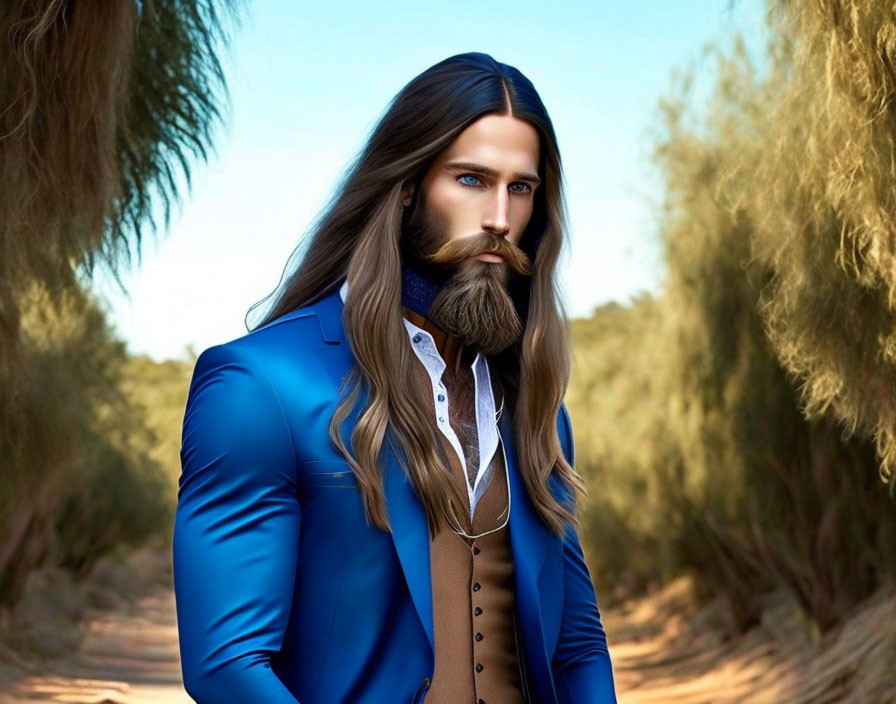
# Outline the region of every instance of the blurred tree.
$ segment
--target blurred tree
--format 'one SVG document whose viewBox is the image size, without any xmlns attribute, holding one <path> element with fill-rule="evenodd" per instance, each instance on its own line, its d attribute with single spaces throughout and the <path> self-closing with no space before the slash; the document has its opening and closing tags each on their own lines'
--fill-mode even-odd
<svg viewBox="0 0 896 704">
<path fill-rule="evenodd" d="M 792 380 L 768 334 L 766 299 L 778 276 L 772 262 L 756 253 L 763 235 L 757 223 L 772 217 L 765 201 L 752 198 L 763 187 L 761 163 L 770 156 L 780 133 L 781 116 L 773 107 L 791 79 L 789 42 L 773 43 L 771 71 L 762 78 L 739 40 L 728 57 L 716 52 L 716 87 L 700 119 L 689 121 L 694 101 L 686 78 L 681 97 L 663 103 L 664 132 L 654 155 L 666 179 L 666 197 L 661 233 L 668 270 L 662 302 L 666 342 L 658 372 L 669 379 L 672 435 L 677 439 L 686 474 L 684 513 L 679 516 L 678 555 L 694 571 L 707 592 L 727 598 L 732 630 L 744 630 L 760 620 L 762 592 L 784 585 L 822 631 L 840 623 L 853 606 L 896 573 L 896 521 L 884 487 L 873 482 L 875 458 L 869 438 L 844 439 L 830 414 L 804 415 Z M 802 155 L 795 151 L 777 168 L 798 175 L 802 169 Z M 780 228 L 775 241 L 791 241 L 801 233 Z"/>
<path fill-rule="evenodd" d="M 226 96 L 219 55 L 226 38 L 225 19 L 233 14 L 234 0 L 115 0 L 87 3 L 64 0 L 16 0 L 0 4 L 0 110 L 0 298 L 0 392 L 9 417 L 15 417 L 16 362 L 20 329 L 20 294 L 29 280 L 43 282 L 55 302 L 63 292 L 85 283 L 99 261 L 117 278 L 117 267 L 135 252 L 139 261 L 141 237 L 147 227 L 156 229 L 155 204 L 161 204 L 165 225 L 178 195 L 178 173 L 189 183 L 191 159 L 207 157 L 213 132 L 221 117 L 220 104 Z M 8 442 L 14 442 L 17 434 L 4 422 Z"/>
<path fill-rule="evenodd" d="M 770 271 L 770 280 L 762 293 L 762 313 L 774 350 L 786 369 L 799 380 L 804 414 L 815 419 L 830 413 L 846 431 L 875 439 L 882 478 L 890 480 L 891 496 L 896 483 L 896 199 L 896 19 L 892 4 L 868 0 L 780 0 L 771 4 L 770 22 L 789 58 L 784 66 L 779 60 L 774 91 L 763 104 L 768 138 L 758 158 L 740 163 L 731 176 L 745 183 L 742 206 L 750 212 L 756 230 L 751 251 Z"/>
<path fill-rule="evenodd" d="M 165 526 L 160 476 L 142 438 L 145 420 L 121 393 L 124 346 L 109 330 L 99 306 L 85 292 L 98 265 L 105 266 L 119 284 L 118 268 L 140 254 L 142 235 L 168 225 L 171 209 L 190 182 L 191 163 L 206 159 L 227 98 L 219 56 L 227 42 L 227 20 L 235 18 L 236 0 L 113 0 L 87 3 L 70 0 L 15 0 L 0 3 L 0 272 L 0 605 L 15 599 L 27 572 L 46 558 L 83 572 L 110 544 L 131 541 Z"/>
<path fill-rule="evenodd" d="M 764 590 L 784 586 L 821 631 L 842 622 L 854 605 L 896 575 L 896 511 L 877 475 L 892 479 L 890 449 L 896 406 L 892 357 L 894 246 L 894 122 L 887 116 L 892 108 L 894 14 L 873 2 L 782 2 L 769 10 L 770 33 L 761 71 L 752 63 L 743 42 L 737 39 L 730 54 L 709 46 L 703 59 L 714 58 L 708 101 L 696 98 L 696 70 L 681 75 L 677 91 L 662 101 L 654 155 L 666 192 L 657 225 L 668 274 L 657 296 L 623 309 L 605 308 L 573 328 L 578 362 L 569 400 L 580 433 L 578 457 L 590 484 L 593 505 L 586 508 L 587 543 L 600 581 L 641 585 L 689 569 L 705 593 L 727 600 L 730 631 L 741 631 L 759 622 Z"/>
<path fill-rule="evenodd" d="M 28 362 L 19 397 L 26 423 L 18 447 L 15 482 L 4 481 L 0 504 L 3 518 L 0 551 L 0 605 L 16 600 L 30 570 L 46 561 L 73 569 L 78 575 L 86 572 L 98 557 L 116 545 L 134 544 L 151 535 L 168 532 L 171 516 L 171 484 L 167 473 L 151 455 L 155 440 L 148 427 L 145 410 L 123 391 L 129 363 L 125 344 L 115 336 L 95 298 L 74 287 L 53 305 L 44 286 L 33 281 L 21 297 L 23 358 Z"/>
</svg>

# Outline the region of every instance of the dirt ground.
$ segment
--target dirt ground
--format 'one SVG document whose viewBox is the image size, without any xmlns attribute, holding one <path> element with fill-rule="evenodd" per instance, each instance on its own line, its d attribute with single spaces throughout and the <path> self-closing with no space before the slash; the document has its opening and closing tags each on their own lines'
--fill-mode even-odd
<svg viewBox="0 0 896 704">
<path fill-rule="evenodd" d="M 78 650 L 70 655 L 47 662 L 42 674 L 22 675 L 0 702 L 26 702 L 84 704 L 188 704 L 193 701 L 183 690 L 179 662 L 173 592 L 169 589 L 158 588 L 125 609 L 111 612 L 98 611 L 90 618 L 85 636 Z"/>
<path fill-rule="evenodd" d="M 718 637 L 717 614 L 713 606 L 693 609 L 690 583 L 684 578 L 647 598 L 601 612 L 609 640 L 620 704 L 710 704 L 752 702 L 759 704 L 826 704 L 830 703 L 893 704 L 896 700 L 896 594 L 893 589 L 879 592 L 858 610 L 847 626 L 821 638 L 814 636 L 785 598 L 770 602 L 765 622 L 744 637 L 727 643 Z M 172 589 L 157 584 L 139 599 L 112 609 L 92 609 L 80 645 L 73 652 L 36 665 L 7 650 L 0 653 L 1 702 L 26 702 L 82 704 L 186 704 L 191 702 L 181 684 Z"/>
</svg>

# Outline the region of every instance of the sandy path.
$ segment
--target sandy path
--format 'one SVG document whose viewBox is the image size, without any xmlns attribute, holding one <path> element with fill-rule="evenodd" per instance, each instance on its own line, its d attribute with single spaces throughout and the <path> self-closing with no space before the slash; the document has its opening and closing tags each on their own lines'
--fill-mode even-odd
<svg viewBox="0 0 896 704">
<path fill-rule="evenodd" d="M 81 704 L 188 704 L 192 701 L 183 690 L 179 662 L 173 591 L 160 587 L 120 612 L 98 612 L 91 618 L 87 634 L 78 651 L 67 658 L 52 661 L 46 669 L 50 674 L 26 677 L 19 681 L 14 691 L 4 697 L 0 694 L 0 702 L 27 702 Z"/>
<path fill-rule="evenodd" d="M 654 596 L 601 613 L 609 637 L 620 704 L 656 704 L 673 702 L 683 704 L 828 704 L 839 703 L 884 704 L 896 703 L 896 678 L 891 657 L 896 641 L 896 594 L 881 592 L 843 628 L 817 641 L 807 638 L 791 610 L 770 608 L 768 623 L 733 641 L 722 641 L 712 623 L 717 613 L 710 607 L 697 612 L 692 608 L 688 582 L 679 580 Z M 20 678 L 15 690 L 0 701 L 82 704 L 190 704 L 181 683 L 173 592 L 161 586 L 119 612 L 96 612 L 90 621 L 88 632 L 78 651 L 43 668 L 49 674 Z"/>
</svg>

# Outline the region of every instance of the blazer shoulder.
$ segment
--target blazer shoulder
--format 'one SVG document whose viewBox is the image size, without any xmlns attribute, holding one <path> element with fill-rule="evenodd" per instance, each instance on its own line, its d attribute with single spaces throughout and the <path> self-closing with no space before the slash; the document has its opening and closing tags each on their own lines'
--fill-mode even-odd
<svg viewBox="0 0 896 704">
<path fill-rule="evenodd" d="M 321 306 L 321 300 L 287 312 L 262 325 L 240 336 L 215 345 L 203 351 L 201 355 L 214 356 L 231 354 L 252 359 L 263 365 L 274 364 L 284 356 L 294 363 L 301 363 L 305 352 L 313 353 L 320 345 L 327 341 L 325 333 L 325 323 L 333 323 L 320 319 L 328 314 Z"/>
</svg>

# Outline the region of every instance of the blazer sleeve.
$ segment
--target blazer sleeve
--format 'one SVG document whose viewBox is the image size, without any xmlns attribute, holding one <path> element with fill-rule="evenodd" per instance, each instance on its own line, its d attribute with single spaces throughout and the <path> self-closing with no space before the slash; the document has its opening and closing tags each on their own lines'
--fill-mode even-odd
<svg viewBox="0 0 896 704">
<path fill-rule="evenodd" d="M 281 649 L 289 615 L 295 579 L 300 513 L 295 475 L 295 451 L 291 434 L 275 390 L 263 367 L 244 350 L 229 343 L 206 349 L 197 360 L 190 385 L 183 424 L 180 477 L 173 540 L 174 586 L 184 688 L 200 704 L 239 702 L 243 704 L 298 704 L 296 700 L 271 668 L 271 658 Z"/>
<path fill-rule="evenodd" d="M 617 704 L 612 665 L 605 633 L 601 621 L 592 580 L 575 527 L 568 523 L 563 546 L 563 602 L 560 631 L 552 665 L 559 704 Z M 570 464 L 574 464 L 574 443 L 570 418 L 564 404 L 562 404 L 560 426 L 563 431 L 560 436 L 565 456 Z M 568 490 L 565 495 L 572 498 Z"/>
</svg>

